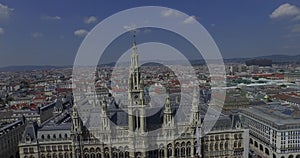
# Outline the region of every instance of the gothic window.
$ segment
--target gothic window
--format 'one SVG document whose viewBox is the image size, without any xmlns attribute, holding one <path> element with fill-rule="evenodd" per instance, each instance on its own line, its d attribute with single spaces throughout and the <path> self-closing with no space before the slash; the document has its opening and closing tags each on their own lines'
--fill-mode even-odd
<svg viewBox="0 0 300 158">
<path fill-rule="evenodd" d="M 121 150 L 121 152 L 119 152 L 119 158 L 124 158 L 124 154 Z"/>
<path fill-rule="evenodd" d="M 113 153 L 113 157 L 116 158 L 118 157 L 118 155 L 117 151 L 114 151 Z"/>
<path fill-rule="evenodd" d="M 69 157 L 68 153 L 63 154 L 65 155 L 65 158 L 69 158 Z"/>
<path fill-rule="evenodd" d="M 189 144 L 187 144 L 186 155 L 190 157 L 191 155 L 191 145 Z"/>
<path fill-rule="evenodd" d="M 97 153 L 96 156 L 97 158 L 101 158 L 101 153 Z"/>
<path fill-rule="evenodd" d="M 129 158 L 129 152 L 127 151 L 125 151 L 125 158 Z"/>
<path fill-rule="evenodd" d="M 185 156 L 185 147 L 182 147 L 181 150 L 181 155 L 182 157 Z"/>
<path fill-rule="evenodd" d="M 172 145 L 170 144 L 168 144 L 167 149 L 167 155 L 168 157 L 172 156 Z"/>
<path fill-rule="evenodd" d="M 179 154 L 180 150 L 179 152 L 179 147 L 176 147 L 175 150 L 175 156 L 180 156 Z"/>
</svg>

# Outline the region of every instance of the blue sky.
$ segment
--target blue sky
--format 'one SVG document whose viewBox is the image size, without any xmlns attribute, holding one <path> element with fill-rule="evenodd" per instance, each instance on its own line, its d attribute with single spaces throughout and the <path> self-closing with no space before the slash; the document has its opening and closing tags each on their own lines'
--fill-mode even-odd
<svg viewBox="0 0 300 158">
<path fill-rule="evenodd" d="M 84 35 L 103 19 L 122 10 L 140 6 L 163 6 L 179 10 L 195 17 L 209 32 L 216 42 L 224 58 L 243 57 L 250 57 L 274 54 L 282 54 L 293 55 L 300 54 L 300 0 L 291 0 L 287 1 L 281 0 L 249 0 L 245 1 L 235 0 L 228 0 L 224 1 L 214 0 L 205 1 L 193 0 L 188 1 L 166 0 L 149 0 L 105 1 L 96 0 L 84 1 L 74 0 L 70 1 L 52 0 L 28 0 L 24 1 L 10 0 L 0 0 L 0 66 L 17 65 L 72 65 L 78 48 L 84 37 Z"/>
</svg>

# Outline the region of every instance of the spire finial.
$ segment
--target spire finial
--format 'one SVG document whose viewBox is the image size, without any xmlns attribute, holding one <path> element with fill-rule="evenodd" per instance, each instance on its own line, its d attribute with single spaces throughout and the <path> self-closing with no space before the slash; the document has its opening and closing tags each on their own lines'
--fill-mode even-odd
<svg viewBox="0 0 300 158">
<path fill-rule="evenodd" d="M 133 30 L 133 47 L 134 53 L 138 53 L 137 52 L 136 49 L 137 51 L 136 44 L 136 30 Z"/>
</svg>

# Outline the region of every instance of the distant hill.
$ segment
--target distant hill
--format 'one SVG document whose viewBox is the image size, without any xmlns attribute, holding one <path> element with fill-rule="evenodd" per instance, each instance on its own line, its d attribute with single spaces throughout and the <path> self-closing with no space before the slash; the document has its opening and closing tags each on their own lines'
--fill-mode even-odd
<svg viewBox="0 0 300 158">
<path fill-rule="evenodd" d="M 0 67 L 0 71 L 25 71 L 40 70 L 56 69 L 63 68 L 72 67 L 70 66 L 56 66 L 46 65 L 42 66 L 32 65 L 28 65 L 24 66 L 12 66 Z"/>
<path fill-rule="evenodd" d="M 289 55 L 271 55 L 269 56 L 261 56 L 260 58 L 270 59 L 274 62 L 300 62 L 300 55 L 291 56 Z"/>
<path fill-rule="evenodd" d="M 287 55 L 268 55 L 270 56 L 265 56 L 242 58 L 234 58 L 224 59 L 225 64 L 226 63 L 230 62 L 239 63 L 244 63 L 248 60 L 253 59 L 269 59 L 273 61 L 273 63 L 278 63 L 295 62 L 300 63 L 300 55 L 293 55 L 295 56 Z M 46 65 L 42 66 L 32 65 L 28 65 L 24 66 L 14 66 L 0 67 L 0 71 L 23 71 L 42 70 L 53 69 L 66 68 L 70 68 L 73 66 L 56 66 Z M 190 60 L 190 63 L 193 65 L 201 65 L 205 64 L 205 62 L 202 58 L 201 60 Z M 112 62 L 113 63 L 102 64 L 97 66 L 113 66 L 116 64 Z M 180 61 L 169 61 L 170 64 L 175 63 L 180 63 Z"/>
<path fill-rule="evenodd" d="M 300 62 L 300 55 L 290 56 L 292 55 L 270 55 L 268 56 L 263 56 L 248 58 L 236 58 L 224 59 L 225 62 L 236 62 L 245 63 L 245 61 L 252 59 L 269 59 L 276 63 L 285 62 Z"/>
</svg>

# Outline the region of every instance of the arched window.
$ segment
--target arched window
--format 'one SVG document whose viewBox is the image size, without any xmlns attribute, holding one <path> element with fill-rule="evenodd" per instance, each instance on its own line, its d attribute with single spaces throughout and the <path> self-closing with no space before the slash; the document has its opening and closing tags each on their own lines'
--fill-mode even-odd
<svg viewBox="0 0 300 158">
<path fill-rule="evenodd" d="M 258 149 L 258 144 L 255 140 L 254 144 L 256 148 L 257 147 Z"/>
<path fill-rule="evenodd" d="M 269 151 L 268 148 L 265 148 L 265 152 L 268 156 L 269 155 Z"/>
<path fill-rule="evenodd" d="M 260 150 L 263 151 L 263 145 L 262 144 L 258 145 L 260 146 Z"/>
<path fill-rule="evenodd" d="M 182 147 L 181 150 L 181 156 L 184 157 L 185 155 L 185 147 Z"/>
<path fill-rule="evenodd" d="M 164 150 L 164 145 L 162 144 L 161 143 L 158 147 L 158 158 L 164 158 L 164 153 L 165 155 Z"/>
<path fill-rule="evenodd" d="M 242 145 L 241 139 L 238 143 L 238 146 L 239 148 L 243 146 Z"/>
<path fill-rule="evenodd" d="M 213 143 L 210 143 L 210 151 L 211 151 L 215 150 L 213 148 Z"/>
<path fill-rule="evenodd" d="M 254 139 L 250 138 L 250 144 L 253 144 L 253 140 Z"/>
<path fill-rule="evenodd" d="M 190 157 L 191 155 L 191 143 L 189 142 L 187 142 L 186 155 Z"/>
<path fill-rule="evenodd" d="M 180 146 L 178 142 L 175 144 L 175 156 L 179 157 L 180 155 L 180 150 L 179 152 L 180 148 L 179 150 Z"/>
<path fill-rule="evenodd" d="M 228 141 L 226 141 L 225 144 L 225 149 L 228 149 Z"/>
<path fill-rule="evenodd" d="M 216 142 L 215 145 L 215 150 L 219 150 L 218 142 Z"/>
<path fill-rule="evenodd" d="M 220 150 L 223 150 L 223 142 L 220 142 Z"/>
<path fill-rule="evenodd" d="M 237 142 L 235 140 L 234 142 L 234 148 L 238 147 L 237 146 Z"/>
<path fill-rule="evenodd" d="M 119 154 L 119 158 L 124 158 L 124 154 L 123 151 L 120 151 Z"/>
<path fill-rule="evenodd" d="M 125 151 L 125 158 L 129 158 L 129 156 L 130 156 L 128 151 Z"/>
<path fill-rule="evenodd" d="M 53 158 L 57 158 L 57 154 L 55 153 L 53 153 Z"/>
<path fill-rule="evenodd" d="M 168 144 L 167 149 L 167 155 L 168 157 L 172 156 L 172 145 L 170 144 Z"/>
</svg>

